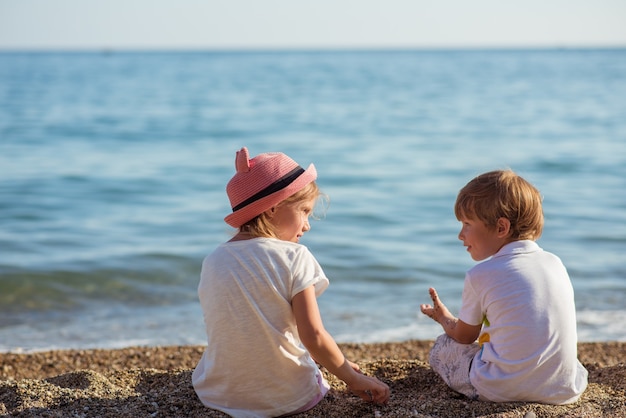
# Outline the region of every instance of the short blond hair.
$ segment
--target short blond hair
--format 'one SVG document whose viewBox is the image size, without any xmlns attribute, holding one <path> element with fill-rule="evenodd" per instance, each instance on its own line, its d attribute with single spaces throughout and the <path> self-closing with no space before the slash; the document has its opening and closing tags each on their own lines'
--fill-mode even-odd
<svg viewBox="0 0 626 418">
<path fill-rule="evenodd" d="M 510 238 L 514 240 L 537 240 L 542 234 L 544 219 L 540 192 L 531 184 L 511 170 L 497 170 L 482 174 L 474 178 L 461 189 L 457 197 L 454 210 L 457 219 L 481 220 L 488 228 L 492 229 L 496 227 L 497 220 L 503 217 L 510 221 Z"/>
<path fill-rule="evenodd" d="M 265 211 L 259 215 L 241 226 L 238 230 L 247 232 L 250 236 L 255 237 L 278 238 L 277 232 L 275 227 Z M 318 199 L 321 194 L 320 190 L 315 181 L 313 181 L 297 192 L 280 202 L 277 207 L 298 202 Z"/>
</svg>

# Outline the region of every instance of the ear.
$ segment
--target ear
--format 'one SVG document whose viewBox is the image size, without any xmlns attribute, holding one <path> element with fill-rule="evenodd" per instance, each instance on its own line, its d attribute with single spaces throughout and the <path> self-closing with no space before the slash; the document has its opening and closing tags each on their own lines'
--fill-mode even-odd
<svg viewBox="0 0 626 418">
<path fill-rule="evenodd" d="M 497 236 L 500 238 L 505 238 L 509 236 L 511 225 L 510 220 L 506 218 L 502 217 L 500 217 L 497 221 L 496 226 Z"/>
<path fill-rule="evenodd" d="M 270 219 L 273 218 L 274 214 L 275 214 L 277 209 L 276 206 L 274 206 L 269 209 L 265 211 L 266 216 Z"/>
</svg>

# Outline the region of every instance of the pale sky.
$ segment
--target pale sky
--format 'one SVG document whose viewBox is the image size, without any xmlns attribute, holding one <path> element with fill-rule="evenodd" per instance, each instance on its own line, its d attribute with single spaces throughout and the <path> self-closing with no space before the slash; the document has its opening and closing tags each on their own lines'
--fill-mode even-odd
<svg viewBox="0 0 626 418">
<path fill-rule="evenodd" d="M 514 47 L 555 47 L 626 46 L 626 0 L 310 0 L 0 0 L 0 49 L 215 49 L 360 48 Z"/>
</svg>

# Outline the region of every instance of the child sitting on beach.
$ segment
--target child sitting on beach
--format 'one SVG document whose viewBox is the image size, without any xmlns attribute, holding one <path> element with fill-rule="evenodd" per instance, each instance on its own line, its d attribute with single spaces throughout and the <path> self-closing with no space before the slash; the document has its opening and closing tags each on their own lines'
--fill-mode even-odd
<svg viewBox="0 0 626 418">
<path fill-rule="evenodd" d="M 366 401 L 383 404 L 389 400 L 389 387 L 378 379 L 362 374 L 356 364 L 347 360 L 323 325 L 316 299 L 330 284 L 319 264 L 306 247 L 298 243 L 301 236 L 310 229 L 309 219 L 320 193 L 315 181 L 317 174 L 313 163 L 305 170 L 283 153 L 265 153 L 250 159 L 246 147 L 236 153 L 236 173 L 226 187 L 233 212 L 224 218 L 227 223 L 238 230 L 237 234 L 206 257 L 203 263 L 198 291 L 205 322 L 208 344 L 192 376 L 194 389 L 205 406 L 222 411 L 232 416 L 263 417 L 290 415 L 313 408 L 325 395 L 330 387 L 315 362 L 345 382 L 351 391 Z"/>
<path fill-rule="evenodd" d="M 475 266 L 466 273 L 459 316 L 455 318 L 441 301 L 435 289 L 429 288 L 432 304 L 421 304 L 421 311 L 441 325 L 446 333 L 438 337 L 430 353 L 430 365 L 452 389 L 471 398 L 496 402 L 527 401 L 551 404 L 566 404 L 575 402 L 586 388 L 588 373 L 577 358 L 576 318 L 573 289 L 567 271 L 558 257 L 541 249 L 535 242 L 541 235 L 544 221 L 540 194 L 536 188 L 510 170 L 487 172 L 471 180 L 458 194 L 455 206 L 455 215 L 462 225 L 459 237 L 475 262 L 491 258 Z"/>
</svg>

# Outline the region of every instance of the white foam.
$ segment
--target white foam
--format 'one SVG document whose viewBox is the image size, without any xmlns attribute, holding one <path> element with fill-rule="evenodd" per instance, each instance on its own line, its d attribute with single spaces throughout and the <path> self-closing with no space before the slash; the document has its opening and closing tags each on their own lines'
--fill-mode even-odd
<svg viewBox="0 0 626 418">
<path fill-rule="evenodd" d="M 589 342 L 606 341 L 626 341 L 626 311 L 622 310 L 582 310 L 577 313 L 577 319 L 578 337 L 579 341 Z"/>
</svg>

